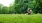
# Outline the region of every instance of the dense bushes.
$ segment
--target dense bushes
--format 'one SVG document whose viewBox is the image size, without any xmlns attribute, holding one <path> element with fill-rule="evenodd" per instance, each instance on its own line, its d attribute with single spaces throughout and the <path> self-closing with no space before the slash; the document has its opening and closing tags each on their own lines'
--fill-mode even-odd
<svg viewBox="0 0 42 23">
<path fill-rule="evenodd" d="M 34 11 L 32 12 L 38 14 L 36 13 L 40 13 L 41 15 L 42 11 L 42 0 L 15 0 L 15 4 L 14 2 L 11 7 L 11 4 L 9 7 L 3 6 L 5 5 L 0 4 L 0 13 L 5 14 L 9 14 L 16 13 L 21 14 L 22 13 L 26 13 L 27 9 L 30 8 Z"/>
</svg>

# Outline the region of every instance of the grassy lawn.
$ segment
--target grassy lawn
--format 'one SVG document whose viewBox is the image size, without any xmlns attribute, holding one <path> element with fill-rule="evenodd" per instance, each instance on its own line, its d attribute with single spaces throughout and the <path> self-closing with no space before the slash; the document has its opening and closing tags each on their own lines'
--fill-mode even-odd
<svg viewBox="0 0 42 23">
<path fill-rule="evenodd" d="M 42 14 L 35 14 L 31 15 L 19 14 L 0 14 L 0 23 L 42 23 Z"/>
</svg>

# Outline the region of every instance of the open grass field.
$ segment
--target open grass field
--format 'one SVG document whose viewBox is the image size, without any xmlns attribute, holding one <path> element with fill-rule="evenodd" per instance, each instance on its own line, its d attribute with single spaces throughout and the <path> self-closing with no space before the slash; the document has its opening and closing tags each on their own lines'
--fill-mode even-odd
<svg viewBox="0 0 42 23">
<path fill-rule="evenodd" d="M 0 23 L 42 23 L 42 14 L 35 14 L 31 15 L 19 14 L 0 14 Z"/>
</svg>

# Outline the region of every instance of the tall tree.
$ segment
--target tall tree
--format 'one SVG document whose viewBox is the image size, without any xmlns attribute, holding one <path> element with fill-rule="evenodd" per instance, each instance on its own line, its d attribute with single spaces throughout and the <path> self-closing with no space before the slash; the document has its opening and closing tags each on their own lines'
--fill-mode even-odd
<svg viewBox="0 0 42 23">
<path fill-rule="evenodd" d="M 28 7 L 28 0 L 15 0 L 15 4 L 14 8 L 15 6 L 15 11 L 18 13 L 25 13 Z"/>
</svg>

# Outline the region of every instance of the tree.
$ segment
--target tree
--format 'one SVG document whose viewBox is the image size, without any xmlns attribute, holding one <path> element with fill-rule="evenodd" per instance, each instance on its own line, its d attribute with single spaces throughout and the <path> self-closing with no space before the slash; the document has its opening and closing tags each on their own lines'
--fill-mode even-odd
<svg viewBox="0 0 42 23">
<path fill-rule="evenodd" d="M 15 0 L 15 5 L 14 6 L 16 14 L 17 13 L 25 13 L 28 8 L 28 0 Z"/>
<path fill-rule="evenodd" d="M 3 12 L 1 11 L 3 6 L 4 5 L 0 4 L 0 14 Z"/>
<path fill-rule="evenodd" d="M 9 12 L 7 7 L 5 6 L 3 6 L 2 11 L 1 9 L 2 14 L 8 14 L 8 12 Z"/>
</svg>

